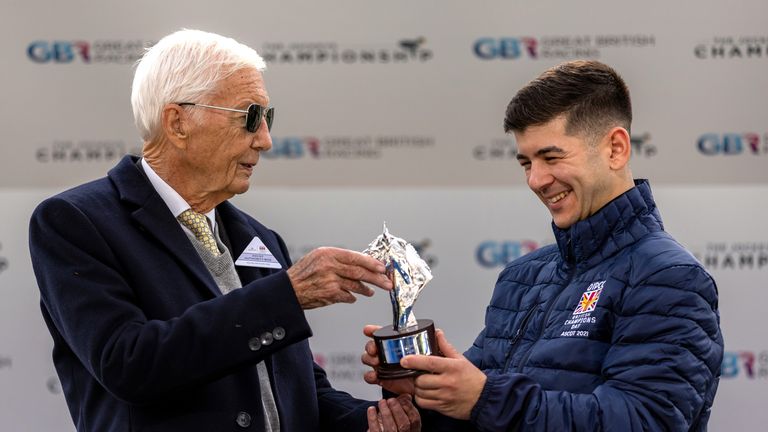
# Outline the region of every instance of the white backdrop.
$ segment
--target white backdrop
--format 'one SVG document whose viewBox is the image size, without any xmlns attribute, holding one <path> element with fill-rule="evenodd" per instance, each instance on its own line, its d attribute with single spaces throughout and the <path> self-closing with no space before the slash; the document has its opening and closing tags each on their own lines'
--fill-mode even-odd
<svg viewBox="0 0 768 432">
<path fill-rule="evenodd" d="M 414 242 L 432 265 L 435 276 L 415 307 L 417 317 L 433 318 L 458 348 L 467 348 L 478 332 L 495 279 L 504 263 L 552 240 L 548 214 L 524 185 L 524 176 L 514 159 L 516 143 L 502 132 L 503 109 L 516 90 L 546 68 L 570 58 L 597 58 L 617 68 L 631 88 L 635 108 L 633 169 L 637 177 L 650 177 L 667 229 L 704 262 L 718 281 L 726 356 L 710 429 L 763 430 L 768 418 L 768 348 L 760 319 L 768 302 L 768 225 L 763 222 L 768 211 L 768 33 L 764 23 L 768 10 L 765 0 L 730 2 L 485 1 L 360 2 L 356 1 L 204 2 L 56 2 L 3 0 L 0 6 L 0 50 L 4 58 L 0 87 L 0 118 L 4 139 L 0 152 L 0 431 L 68 431 L 73 430 L 50 358 L 51 341 L 42 321 L 27 248 L 27 219 L 38 202 L 56 192 L 102 175 L 124 154 L 141 148 L 128 103 L 133 63 L 143 47 L 177 28 L 199 28 L 231 36 L 258 49 L 268 60 L 267 87 L 277 111 L 273 150 L 260 161 L 250 192 L 235 199 L 238 205 L 284 236 L 295 259 L 317 245 L 335 245 L 362 250 L 387 221 L 391 231 Z M 379 390 L 362 383 L 359 357 L 364 341 L 360 330 L 365 323 L 385 324 L 391 319 L 388 297 L 380 294 L 352 305 L 337 305 L 308 313 L 315 331 L 311 346 L 336 386 L 363 397 L 376 398 Z"/>
</svg>

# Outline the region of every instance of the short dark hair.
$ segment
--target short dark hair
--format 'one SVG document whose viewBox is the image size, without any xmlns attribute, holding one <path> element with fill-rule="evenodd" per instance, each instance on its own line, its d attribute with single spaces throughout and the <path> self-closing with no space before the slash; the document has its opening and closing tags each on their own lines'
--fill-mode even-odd
<svg viewBox="0 0 768 432">
<path fill-rule="evenodd" d="M 632 117 L 630 94 L 626 84 L 616 71 L 601 62 L 595 61 L 576 60 L 564 63 L 549 69 L 518 91 L 507 107 L 504 122 L 504 132 L 524 132 L 528 127 L 542 125 L 562 115 L 566 117 L 566 133 L 570 135 L 579 135 L 590 138 L 596 138 L 616 126 L 624 127 L 629 133 Z"/>
</svg>

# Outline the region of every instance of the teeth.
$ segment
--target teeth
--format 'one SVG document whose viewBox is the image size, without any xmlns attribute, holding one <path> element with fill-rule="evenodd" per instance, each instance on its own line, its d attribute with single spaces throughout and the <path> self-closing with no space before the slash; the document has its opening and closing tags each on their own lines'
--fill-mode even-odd
<svg viewBox="0 0 768 432">
<path fill-rule="evenodd" d="M 552 205 L 553 204 L 558 202 L 566 196 L 568 195 L 569 191 L 565 191 L 549 199 L 549 201 Z"/>
</svg>

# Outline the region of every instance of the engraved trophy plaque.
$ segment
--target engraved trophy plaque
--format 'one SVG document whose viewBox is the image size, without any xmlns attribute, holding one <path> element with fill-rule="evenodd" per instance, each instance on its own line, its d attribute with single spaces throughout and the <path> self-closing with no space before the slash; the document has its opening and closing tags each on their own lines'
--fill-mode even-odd
<svg viewBox="0 0 768 432">
<path fill-rule="evenodd" d="M 399 363 L 401 358 L 409 354 L 442 355 L 437 348 L 434 323 L 428 319 L 415 319 L 412 309 L 420 291 L 432 278 L 431 270 L 412 245 L 402 239 L 391 235 L 385 225 L 383 233 L 376 238 L 363 253 L 367 254 L 385 263 L 389 277 L 393 282 L 393 288 L 390 292 L 393 315 L 393 324 L 385 326 L 374 332 L 373 337 L 378 351 L 379 363 L 377 370 L 378 378 L 383 380 L 402 378 L 419 374 L 421 371 L 402 368 Z"/>
</svg>

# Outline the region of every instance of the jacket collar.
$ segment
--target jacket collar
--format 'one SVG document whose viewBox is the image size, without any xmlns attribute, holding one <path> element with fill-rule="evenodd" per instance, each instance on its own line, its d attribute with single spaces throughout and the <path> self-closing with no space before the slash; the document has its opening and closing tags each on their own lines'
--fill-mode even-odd
<svg viewBox="0 0 768 432">
<path fill-rule="evenodd" d="M 650 232 L 663 231 L 663 224 L 651 192 L 650 185 L 646 179 L 635 180 L 635 186 L 611 201 L 589 218 L 578 222 L 567 229 L 561 229 L 552 224 L 554 233 L 561 256 L 567 263 L 590 267 L 611 256 Z"/>
<path fill-rule="evenodd" d="M 149 234 L 183 265 L 191 273 L 202 282 L 210 293 L 216 296 L 222 295 L 215 281 L 166 204 L 152 186 L 145 174 L 137 164 L 139 157 L 129 155 L 124 157 L 115 167 L 108 172 L 108 177 L 117 190 L 121 201 L 127 204 L 131 212 L 131 216 L 141 229 Z"/>
</svg>

